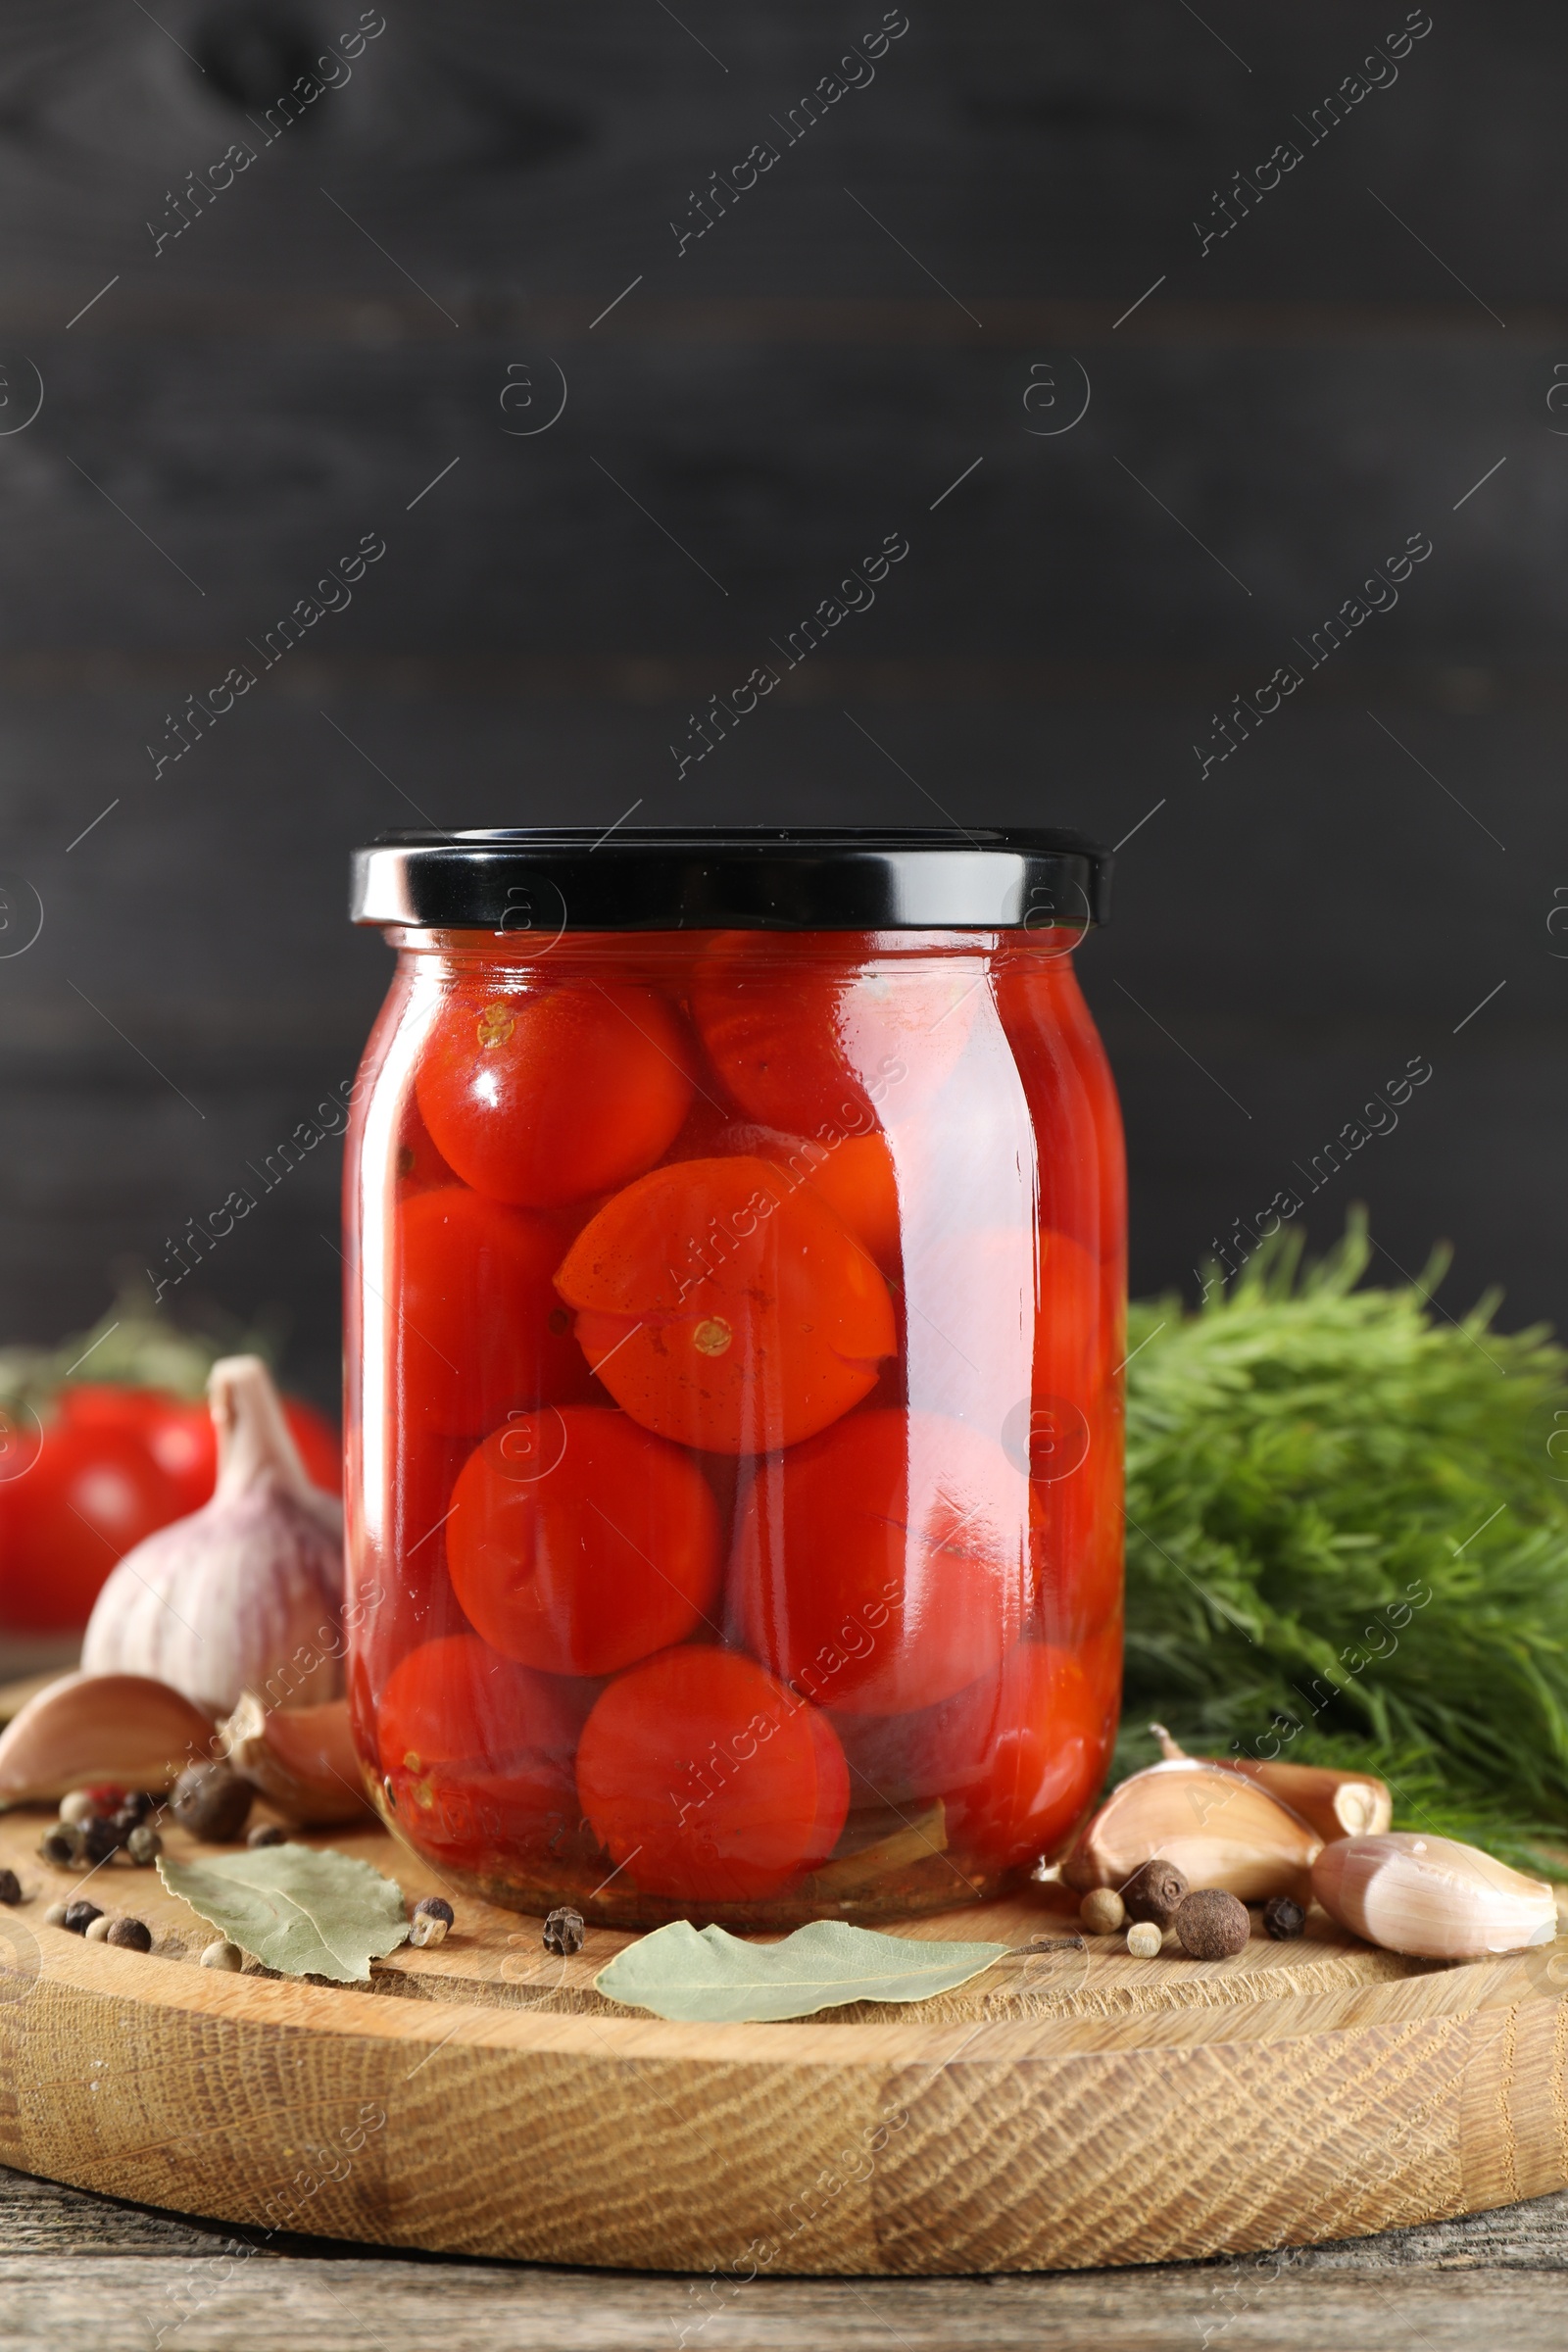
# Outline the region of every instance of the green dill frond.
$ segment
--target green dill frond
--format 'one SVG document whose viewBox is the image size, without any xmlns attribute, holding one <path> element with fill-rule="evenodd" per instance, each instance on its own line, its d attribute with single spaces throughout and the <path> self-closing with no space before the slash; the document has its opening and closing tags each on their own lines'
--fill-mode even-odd
<svg viewBox="0 0 1568 2352">
<path fill-rule="evenodd" d="M 1437 1257 L 1419 1282 L 1395 1290 L 1357 1287 L 1371 1256 L 1363 1212 L 1353 1214 L 1344 1240 L 1318 1263 L 1302 1266 L 1299 1234 L 1282 1233 L 1192 1314 L 1174 1298 L 1134 1307 L 1129 1340 L 1126 1724 L 1160 1719 L 1191 1749 L 1346 1762 L 1396 1784 L 1398 1826 L 1439 1828 L 1515 1860 L 1542 1840 L 1568 1846 L 1568 1359 L 1542 1328 L 1505 1336 L 1493 1331 L 1494 1296 L 1457 1321 L 1433 1307 L 1429 1289 L 1446 1261 Z"/>
</svg>

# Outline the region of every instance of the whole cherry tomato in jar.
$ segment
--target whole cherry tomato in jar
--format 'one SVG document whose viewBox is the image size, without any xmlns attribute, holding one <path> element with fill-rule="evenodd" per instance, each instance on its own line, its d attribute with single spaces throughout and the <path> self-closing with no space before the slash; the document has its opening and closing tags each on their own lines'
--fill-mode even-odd
<svg viewBox="0 0 1568 2352">
<path fill-rule="evenodd" d="M 482 999 L 466 990 L 444 1008 L 425 1047 L 417 1081 L 418 1103 L 430 1136 L 449 1166 L 476 1191 L 518 1206 L 556 1207 L 615 1185 L 653 1165 L 675 1138 L 691 1102 L 691 1044 L 669 1004 L 647 990 L 587 982 L 563 985 L 535 996 L 504 994 Z"/>
<path fill-rule="evenodd" d="M 712 1494 L 692 1458 L 618 1413 L 595 1407 L 571 1407 L 515 1415 L 475 1450 L 457 1481 L 446 1535 L 447 1557 L 455 1591 L 469 1620 L 496 1649 L 538 1670 L 587 1676 L 610 1673 L 710 1623 L 720 1577 L 719 1528 Z"/>
<path fill-rule="evenodd" d="M 614 1196 L 581 1232 L 557 1275 L 557 1289 L 575 1312 L 575 1334 L 587 1360 L 628 1414 L 659 1434 L 709 1451 L 741 1454 L 791 1445 L 833 1422 L 868 1394 L 896 1341 L 893 1307 L 885 1281 L 862 1246 L 826 1202 L 771 1161 L 743 1155 L 682 1162 L 654 1172 Z"/>
</svg>

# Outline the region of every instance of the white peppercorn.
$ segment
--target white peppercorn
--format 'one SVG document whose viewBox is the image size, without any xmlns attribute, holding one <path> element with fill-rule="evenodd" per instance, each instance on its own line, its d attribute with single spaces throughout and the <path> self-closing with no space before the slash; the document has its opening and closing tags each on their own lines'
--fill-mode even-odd
<svg viewBox="0 0 1568 2352">
<path fill-rule="evenodd" d="M 1121 1894 L 1113 1887 L 1095 1887 L 1085 1894 L 1080 1905 L 1080 1917 L 1084 1926 L 1094 1935 L 1111 1935 L 1120 1930 L 1126 1919 L 1126 1910 Z"/>
</svg>

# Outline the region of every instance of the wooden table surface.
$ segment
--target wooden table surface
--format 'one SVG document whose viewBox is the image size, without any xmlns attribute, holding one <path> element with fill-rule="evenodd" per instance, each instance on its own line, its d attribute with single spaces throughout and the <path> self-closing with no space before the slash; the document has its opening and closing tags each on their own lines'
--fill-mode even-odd
<svg viewBox="0 0 1568 2352">
<path fill-rule="evenodd" d="M 1170 2352 L 1221 2345 L 1229 2352 L 1462 2352 L 1505 2344 L 1510 2352 L 1560 2352 L 1568 2328 L 1568 2192 L 1462 2220 L 1302 2251 L 1150 2269 L 956 2279 L 758 2280 L 708 2306 L 684 2278 L 552 2269 L 383 2253 L 303 2236 L 247 2244 L 228 2229 L 0 2172 L 0 2345 L 86 2345 L 103 2352 L 303 2352 L 328 2342 L 340 2352 L 662 2352 L 682 2345 L 711 2352 Z"/>
</svg>

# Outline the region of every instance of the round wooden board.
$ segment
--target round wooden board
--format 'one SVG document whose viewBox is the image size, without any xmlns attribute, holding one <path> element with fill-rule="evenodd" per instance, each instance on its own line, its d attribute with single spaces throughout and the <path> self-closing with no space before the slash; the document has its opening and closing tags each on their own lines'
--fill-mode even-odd
<svg viewBox="0 0 1568 2352">
<path fill-rule="evenodd" d="M 953 1994 L 919 2005 L 858 2005 L 790 2024 L 673 2026 L 602 2000 L 591 1980 L 628 1936 L 597 1930 L 570 1961 L 544 1953 L 538 1922 L 458 1897 L 458 1928 L 443 1945 L 378 1962 L 367 1990 L 202 1969 L 196 1959 L 214 1934 L 150 1872 L 116 1863 L 83 1880 L 38 1861 L 42 1815 L 0 1819 L 0 1862 L 16 1867 L 29 1901 L 0 1915 L 0 2161 L 21 2171 L 244 2226 L 539 2262 L 708 2272 L 700 2320 L 754 2274 L 946 2274 L 1139 2263 L 1314 2242 L 1502 2204 L 1568 2184 L 1568 1942 L 1480 1965 L 1404 1962 L 1347 1939 L 1315 1912 L 1300 1942 L 1253 1941 L 1231 1962 L 1134 1961 L 1116 1941 L 1010 1958 Z M 1027 1940 L 1075 1927 L 1064 1897 L 1044 1886 L 1034 1896 L 910 1923 L 911 1937 Z M 147 1920 L 157 1941 L 144 1957 L 44 1926 L 46 1905 L 77 1891 Z M 441 1889 L 437 1875 L 369 1827 L 314 1838 L 395 1874 L 411 1897 Z M 201 1850 L 172 1831 L 172 1853 Z"/>
</svg>

